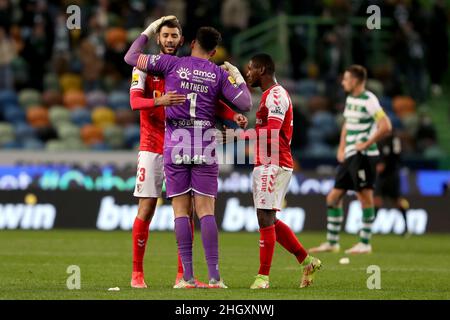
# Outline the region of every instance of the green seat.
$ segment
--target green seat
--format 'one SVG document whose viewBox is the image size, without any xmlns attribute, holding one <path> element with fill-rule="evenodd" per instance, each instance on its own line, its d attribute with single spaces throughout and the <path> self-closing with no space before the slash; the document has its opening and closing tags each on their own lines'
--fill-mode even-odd
<svg viewBox="0 0 450 320">
<path fill-rule="evenodd" d="M 44 77 L 44 90 L 60 90 L 59 80 L 57 75 L 53 73 L 46 73 Z"/>
<path fill-rule="evenodd" d="M 69 138 L 65 140 L 63 140 L 63 142 L 66 148 L 66 150 L 75 151 L 81 151 L 88 150 L 88 147 L 83 143 L 79 137 L 75 137 L 73 138 Z"/>
<path fill-rule="evenodd" d="M 431 146 L 425 149 L 424 153 L 424 157 L 427 159 L 440 159 L 444 157 L 445 157 L 445 153 L 439 146 L 435 145 L 433 146 Z"/>
<path fill-rule="evenodd" d="M 66 141 L 72 139 L 80 139 L 80 130 L 77 126 L 70 123 L 61 123 L 60 125 L 56 127 L 59 139 Z"/>
<path fill-rule="evenodd" d="M 49 112 L 49 116 L 51 124 L 55 127 L 59 127 L 62 123 L 63 124 L 71 123 L 71 114 L 69 110 L 61 106 L 55 105 L 50 108 Z"/>
<path fill-rule="evenodd" d="M 14 127 L 11 124 L 3 122 L 0 122 L 0 144 L 2 144 L 14 141 L 15 139 Z"/>
<path fill-rule="evenodd" d="M 46 142 L 45 148 L 47 151 L 56 152 L 67 151 L 66 147 L 63 141 L 54 139 Z"/>
<path fill-rule="evenodd" d="M 132 28 L 134 29 L 129 29 L 127 33 L 127 42 L 130 43 L 132 43 L 141 33 L 143 31 L 138 28 Z"/>
<path fill-rule="evenodd" d="M 419 119 L 418 115 L 414 113 L 415 114 L 410 114 L 406 115 L 401 118 L 401 121 L 408 134 L 412 136 L 415 136 L 416 133 L 419 125 Z"/>
<path fill-rule="evenodd" d="M 124 143 L 124 133 L 122 128 L 118 126 L 114 125 L 104 128 L 104 129 L 103 133 L 105 142 L 113 149 L 119 149 L 123 147 Z"/>
<path fill-rule="evenodd" d="M 42 101 L 41 93 L 38 91 L 34 89 L 24 89 L 20 91 L 19 96 L 19 102 L 22 107 L 25 108 L 36 105 L 41 105 Z"/>
<path fill-rule="evenodd" d="M 373 79 L 368 79 L 367 82 L 367 89 L 371 91 L 378 97 L 379 97 L 383 96 L 384 92 L 384 88 L 383 84 L 379 80 Z"/>
</svg>

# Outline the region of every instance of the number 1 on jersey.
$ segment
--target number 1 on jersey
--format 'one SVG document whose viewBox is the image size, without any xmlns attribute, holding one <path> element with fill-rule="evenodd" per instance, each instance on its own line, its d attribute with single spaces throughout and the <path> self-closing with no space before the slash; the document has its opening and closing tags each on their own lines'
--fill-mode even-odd
<svg viewBox="0 0 450 320">
<path fill-rule="evenodd" d="M 189 111 L 191 117 L 194 118 L 196 117 L 196 105 L 197 93 L 189 93 L 187 96 L 190 102 L 190 106 Z"/>
</svg>

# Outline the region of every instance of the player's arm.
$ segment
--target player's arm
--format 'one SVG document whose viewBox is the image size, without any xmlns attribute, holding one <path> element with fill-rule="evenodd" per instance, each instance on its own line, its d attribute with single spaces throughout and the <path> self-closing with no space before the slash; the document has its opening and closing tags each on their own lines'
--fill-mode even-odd
<svg viewBox="0 0 450 320">
<path fill-rule="evenodd" d="M 340 141 L 337 154 L 337 158 L 338 162 L 343 162 L 345 158 L 346 137 L 346 128 L 345 121 L 344 123 L 341 130 Z"/>
<path fill-rule="evenodd" d="M 221 100 L 219 100 L 217 105 L 216 112 L 216 116 L 224 120 L 234 121 L 238 126 L 244 129 L 245 129 L 248 123 L 248 119 L 243 115 L 232 110 L 226 103 Z"/>
<path fill-rule="evenodd" d="M 147 110 L 158 106 L 177 105 L 181 105 L 186 99 L 184 95 L 180 95 L 173 92 L 169 92 L 165 95 L 160 97 L 152 98 L 146 97 L 145 90 L 145 81 L 148 74 L 136 68 L 133 68 L 132 79 L 130 90 L 130 105 L 133 110 Z"/>
<path fill-rule="evenodd" d="M 366 149 L 371 145 L 379 141 L 387 136 L 391 133 L 392 129 L 392 125 L 390 120 L 383 110 L 381 117 L 377 121 L 377 129 L 374 133 L 366 142 L 360 143 L 355 146 L 358 151 L 361 151 Z"/>
<path fill-rule="evenodd" d="M 366 150 L 372 144 L 377 142 L 391 134 L 392 130 L 392 126 L 391 122 L 389 118 L 379 104 L 377 97 L 372 97 L 371 100 L 367 106 L 368 111 L 375 120 L 377 126 L 377 130 L 372 134 L 366 142 L 360 143 L 355 146 L 358 151 Z"/>
<path fill-rule="evenodd" d="M 132 90 L 130 93 L 130 105 L 133 110 L 146 110 L 151 109 L 155 107 L 162 106 L 178 106 L 183 104 L 186 99 L 185 95 L 176 94 L 176 91 L 171 91 L 160 97 L 153 98 L 149 98 L 145 97 L 143 90 Z"/>
<path fill-rule="evenodd" d="M 237 68 L 226 61 L 222 68 L 224 71 L 224 78 L 222 82 L 222 93 L 224 97 L 232 103 L 240 110 L 246 112 L 250 111 L 252 107 L 252 101 L 250 92 L 242 76 Z"/>
</svg>

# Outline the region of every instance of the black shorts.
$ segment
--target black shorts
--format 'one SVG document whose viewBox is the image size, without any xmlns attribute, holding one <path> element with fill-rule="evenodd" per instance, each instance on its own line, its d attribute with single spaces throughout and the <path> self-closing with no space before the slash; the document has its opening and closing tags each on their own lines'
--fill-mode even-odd
<svg viewBox="0 0 450 320">
<path fill-rule="evenodd" d="M 375 195 L 383 198 L 394 199 L 398 199 L 400 196 L 400 184 L 399 173 L 398 172 L 385 176 L 378 176 L 375 185 Z"/>
<path fill-rule="evenodd" d="M 376 176 L 376 164 L 379 157 L 372 156 L 368 156 L 358 153 L 346 159 L 345 159 L 343 163 L 339 166 L 335 181 L 335 188 L 339 189 L 359 191 L 366 188 L 373 189 Z"/>
</svg>

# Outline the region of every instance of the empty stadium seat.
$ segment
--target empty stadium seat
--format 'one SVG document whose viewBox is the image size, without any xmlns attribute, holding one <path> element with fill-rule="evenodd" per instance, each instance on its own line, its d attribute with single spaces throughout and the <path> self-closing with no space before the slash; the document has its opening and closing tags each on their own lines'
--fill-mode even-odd
<svg viewBox="0 0 450 320">
<path fill-rule="evenodd" d="M 56 128 L 58 135 L 59 139 L 64 140 L 74 140 L 76 139 L 80 140 L 80 128 L 75 125 L 68 123 L 64 124 L 62 124 Z"/>
<path fill-rule="evenodd" d="M 380 98 L 379 96 L 379 102 L 382 107 L 383 108 L 385 112 L 393 112 L 392 101 L 393 100 L 389 97 L 385 96 L 381 96 Z"/>
<path fill-rule="evenodd" d="M 40 150 L 44 148 L 45 146 L 45 144 L 43 142 L 36 138 L 27 138 L 22 140 L 22 148 L 25 150 Z"/>
<path fill-rule="evenodd" d="M 129 97 L 129 93 L 127 92 L 119 91 L 118 90 L 111 92 L 108 96 L 108 98 L 107 105 L 112 108 L 117 110 L 118 109 L 130 109 Z"/>
<path fill-rule="evenodd" d="M 49 110 L 49 116 L 51 124 L 56 127 L 64 123 L 70 123 L 71 121 L 71 111 L 61 106 L 52 106 Z"/>
<path fill-rule="evenodd" d="M 407 96 L 397 96 L 393 98 L 392 103 L 394 112 L 401 118 L 409 114 L 411 114 L 415 113 L 416 109 L 416 103 L 411 97 Z"/>
<path fill-rule="evenodd" d="M 140 129 L 139 125 L 130 125 L 124 128 L 124 141 L 127 148 L 132 149 L 140 142 Z"/>
<path fill-rule="evenodd" d="M 103 133 L 105 141 L 112 149 L 119 149 L 123 147 L 124 145 L 124 133 L 122 128 L 118 126 L 114 125 L 115 126 L 109 126 L 104 128 Z"/>
<path fill-rule="evenodd" d="M 130 125 L 135 125 L 139 120 L 139 113 L 135 112 L 130 109 L 126 110 L 125 109 L 121 109 L 116 111 L 116 123 L 121 126 L 126 127 Z"/>
<path fill-rule="evenodd" d="M 57 90 L 53 89 L 51 89 L 44 91 L 44 93 L 42 95 L 42 102 L 45 106 L 49 107 L 53 105 L 61 105 L 62 103 L 62 97 L 61 93 Z"/>
<path fill-rule="evenodd" d="M 85 95 L 83 91 L 79 90 L 72 89 L 65 92 L 63 98 L 64 104 L 67 108 L 72 109 L 76 108 L 85 107 L 86 105 L 86 99 Z"/>
<path fill-rule="evenodd" d="M 96 143 L 103 142 L 104 140 L 103 136 L 103 132 L 101 128 L 91 124 L 85 124 L 81 129 L 80 134 L 81 132 L 81 137 L 83 142 L 88 145 L 92 145 Z"/>
<path fill-rule="evenodd" d="M 88 148 L 79 137 L 77 138 L 71 138 L 63 141 L 66 150 L 74 151 L 79 150 L 88 150 Z"/>
<path fill-rule="evenodd" d="M 408 114 L 402 115 L 404 116 L 400 118 L 404 129 L 412 136 L 414 136 L 416 134 L 419 124 L 419 118 L 417 114 L 415 113 L 410 113 L 412 114 Z"/>
<path fill-rule="evenodd" d="M 87 106 L 92 109 L 96 106 L 102 105 L 106 105 L 108 100 L 106 93 L 100 90 L 93 90 L 95 91 L 88 92 L 86 95 Z"/>
<path fill-rule="evenodd" d="M 54 152 L 65 151 L 67 150 L 65 145 L 64 142 L 61 141 L 56 139 L 54 139 L 46 142 L 45 146 L 45 150 Z"/>
<path fill-rule="evenodd" d="M 0 90 L 0 108 L 5 105 L 9 105 L 7 104 L 14 105 L 18 105 L 19 101 L 18 102 L 18 98 L 15 92 L 10 90 Z"/>
<path fill-rule="evenodd" d="M 105 41 L 108 47 L 114 47 L 119 43 L 126 43 L 127 41 L 127 32 L 125 29 L 118 27 L 112 27 L 107 30 L 105 34 Z"/>
<path fill-rule="evenodd" d="M 15 137 L 14 128 L 11 124 L 3 122 L 0 122 L 0 146 L 4 147 L 8 144 L 10 144 L 14 142 L 15 141 Z"/>
<path fill-rule="evenodd" d="M 3 116 L 4 120 L 12 124 L 14 124 L 21 123 L 26 121 L 26 117 L 25 112 L 23 109 L 16 105 L 6 105 L 3 109 Z"/>
<path fill-rule="evenodd" d="M 67 73 L 61 76 L 59 80 L 59 83 L 62 90 L 65 94 L 68 91 L 77 91 L 82 89 L 82 81 L 81 76 L 77 74 Z"/>
<path fill-rule="evenodd" d="M 323 111 L 328 110 L 329 106 L 329 101 L 326 97 L 320 96 L 313 96 L 307 101 L 307 105 L 308 111 L 312 114 L 315 112 L 319 111 Z"/>
<path fill-rule="evenodd" d="M 114 111 L 107 107 L 103 106 L 97 106 L 92 112 L 92 122 L 97 126 L 103 128 L 110 126 L 112 126 L 115 122 L 115 115 Z"/>
<path fill-rule="evenodd" d="M 300 95 L 306 98 L 308 98 L 319 94 L 319 87 L 317 81 L 310 79 L 305 79 L 297 82 L 295 88 L 296 92 Z"/>
<path fill-rule="evenodd" d="M 28 108 L 26 114 L 27 120 L 30 125 L 35 128 L 44 127 L 48 127 L 50 124 L 49 115 L 48 111 L 45 107 L 39 106 L 33 106 Z"/>
<path fill-rule="evenodd" d="M 92 123 L 91 112 L 88 110 L 81 108 L 76 108 L 70 111 L 70 118 L 73 123 L 80 127 L 82 127 L 87 124 L 91 124 Z"/>
<path fill-rule="evenodd" d="M 378 80 L 374 79 L 368 79 L 367 82 L 367 86 L 366 84 L 367 89 L 373 92 L 377 97 L 381 97 L 384 93 L 384 88 L 383 83 Z"/>
<path fill-rule="evenodd" d="M 44 77 L 44 90 L 60 90 L 60 86 L 58 77 L 56 74 L 52 73 L 46 73 Z"/>
<path fill-rule="evenodd" d="M 24 89 L 19 92 L 19 102 L 22 107 L 27 108 L 30 106 L 36 105 L 40 105 L 42 103 L 42 99 L 41 94 L 38 90 L 32 89 Z"/>
<path fill-rule="evenodd" d="M 23 122 L 19 122 L 21 123 L 17 123 L 14 127 L 15 135 L 18 139 L 24 141 L 28 139 L 36 139 L 36 130 L 27 123 Z"/>
</svg>

